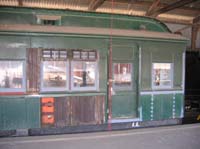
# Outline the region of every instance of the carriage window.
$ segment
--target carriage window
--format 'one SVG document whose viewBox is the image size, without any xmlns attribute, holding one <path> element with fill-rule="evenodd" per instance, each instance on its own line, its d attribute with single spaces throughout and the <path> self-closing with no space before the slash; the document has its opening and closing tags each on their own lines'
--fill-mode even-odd
<svg viewBox="0 0 200 149">
<path fill-rule="evenodd" d="M 157 87 L 157 89 L 162 88 L 160 89 L 165 88 L 172 88 L 172 84 L 173 80 L 172 81 L 173 76 L 173 72 L 172 65 L 171 63 L 153 63 L 152 78 L 152 87 L 156 89 Z"/>
<path fill-rule="evenodd" d="M 119 89 L 126 90 L 132 89 L 132 64 L 130 63 L 114 63 L 113 65 L 114 69 L 113 73 L 114 81 L 113 86 L 115 89 Z"/>
<path fill-rule="evenodd" d="M 25 75 L 24 67 L 24 62 L 22 61 L 9 61 L 5 60 L 7 61 L 0 61 L 0 91 L 5 92 L 18 92 L 25 91 L 25 78 L 24 80 Z"/>
<path fill-rule="evenodd" d="M 67 60 L 66 62 L 67 55 L 67 51 L 61 50 L 44 50 L 42 51 L 43 57 L 42 67 L 41 69 L 42 73 L 41 90 L 44 91 L 63 91 L 67 90 Z"/>
<path fill-rule="evenodd" d="M 72 90 L 96 90 L 97 88 L 98 79 L 98 75 L 97 73 L 98 71 L 97 62 L 91 61 L 73 61 L 72 64 L 71 72 L 72 74 L 72 83 L 71 81 Z"/>
</svg>

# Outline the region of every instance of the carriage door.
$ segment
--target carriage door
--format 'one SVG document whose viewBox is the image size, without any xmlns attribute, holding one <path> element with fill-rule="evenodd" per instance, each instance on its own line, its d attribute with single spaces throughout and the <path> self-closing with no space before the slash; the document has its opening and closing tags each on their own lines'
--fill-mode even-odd
<svg viewBox="0 0 200 149">
<path fill-rule="evenodd" d="M 118 46 L 114 45 L 113 48 L 113 83 L 112 104 L 112 119 L 115 120 L 115 119 L 119 120 L 132 119 L 137 117 L 137 106 L 138 96 L 137 92 L 138 88 L 138 70 L 139 66 L 138 59 L 138 50 L 136 46 L 129 47 L 120 45 Z"/>
</svg>

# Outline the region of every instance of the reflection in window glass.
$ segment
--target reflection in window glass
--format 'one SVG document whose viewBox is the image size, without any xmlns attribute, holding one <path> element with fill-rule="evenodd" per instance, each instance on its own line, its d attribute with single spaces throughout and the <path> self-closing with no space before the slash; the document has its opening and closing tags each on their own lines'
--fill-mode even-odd
<svg viewBox="0 0 200 149">
<path fill-rule="evenodd" d="M 20 89 L 23 88 L 23 62 L 21 61 L 0 61 L 0 88 Z"/>
<path fill-rule="evenodd" d="M 114 87 L 117 88 L 131 88 L 132 84 L 132 64 L 130 63 L 114 63 Z"/>
<path fill-rule="evenodd" d="M 43 83 L 43 87 L 46 88 L 62 88 L 66 87 L 66 71 L 67 65 L 66 67 L 66 62 L 62 61 L 44 61 L 43 64 L 43 80 L 42 78 Z"/>
<path fill-rule="evenodd" d="M 153 87 L 160 88 L 171 87 L 172 85 L 172 67 L 171 63 L 153 63 L 153 79 L 152 77 L 153 83 Z"/>
<path fill-rule="evenodd" d="M 96 75 L 96 62 L 75 62 L 74 61 L 72 70 L 73 76 L 73 87 L 95 87 L 96 83 L 95 85 Z"/>
</svg>

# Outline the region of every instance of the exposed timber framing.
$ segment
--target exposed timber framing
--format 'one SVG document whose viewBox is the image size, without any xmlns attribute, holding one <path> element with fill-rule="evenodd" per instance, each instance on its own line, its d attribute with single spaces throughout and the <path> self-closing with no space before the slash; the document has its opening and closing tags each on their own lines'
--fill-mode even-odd
<svg viewBox="0 0 200 149">
<path fill-rule="evenodd" d="M 193 24 L 199 23 L 200 21 L 200 15 L 199 15 L 193 19 Z"/>
<path fill-rule="evenodd" d="M 154 0 L 152 4 L 148 10 L 147 9 L 146 16 L 149 16 L 153 13 L 160 3 L 160 0 Z"/>
<path fill-rule="evenodd" d="M 19 7 L 23 7 L 23 0 L 18 0 L 18 5 Z"/>
<path fill-rule="evenodd" d="M 134 4 L 132 4 L 138 1 L 139 0 L 130 0 L 128 6 L 128 10 L 129 10 L 128 14 L 131 15 L 132 15 L 133 7 Z"/>
<path fill-rule="evenodd" d="M 198 23 L 200 22 L 200 15 L 199 15 L 193 19 L 192 33 L 191 36 L 192 34 L 191 43 L 191 49 L 193 50 L 197 50 L 196 47 L 197 49 L 196 44 L 197 36 L 199 29 Z"/>
<path fill-rule="evenodd" d="M 104 0 L 92 0 L 89 5 L 88 10 L 90 11 L 94 11 L 99 7 L 106 1 Z"/>
<path fill-rule="evenodd" d="M 166 6 L 162 8 L 161 8 L 153 13 L 152 16 L 156 17 L 157 16 L 162 13 L 166 13 L 167 12 L 181 7 L 194 2 L 198 0 L 179 0 L 179 1 Z"/>
</svg>

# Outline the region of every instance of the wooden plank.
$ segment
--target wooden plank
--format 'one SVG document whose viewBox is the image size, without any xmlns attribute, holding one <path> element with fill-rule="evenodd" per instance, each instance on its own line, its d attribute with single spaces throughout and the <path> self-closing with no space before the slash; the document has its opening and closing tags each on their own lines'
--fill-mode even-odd
<svg viewBox="0 0 200 149">
<path fill-rule="evenodd" d="M 199 15 L 193 19 L 193 24 L 196 24 L 200 22 L 200 15 Z"/>
<path fill-rule="evenodd" d="M 153 15 L 152 14 L 156 9 L 158 9 L 158 5 L 160 4 L 160 0 L 154 0 L 152 4 L 149 8 L 146 13 L 146 17 L 147 16 Z"/>
<path fill-rule="evenodd" d="M 88 10 L 90 11 L 94 11 L 99 7 L 106 1 L 104 0 L 92 0 L 89 5 Z"/>
<path fill-rule="evenodd" d="M 27 49 L 27 68 L 26 66 L 27 70 L 27 92 L 31 94 L 33 93 L 37 93 L 39 92 L 39 88 L 40 84 L 39 86 L 40 72 L 40 50 L 38 49 L 34 49 L 30 48 L 32 49 Z"/>
<path fill-rule="evenodd" d="M 55 100 L 55 127 L 62 127 L 69 126 L 70 124 L 70 107 L 68 103 L 69 99 L 68 97 L 56 97 Z"/>
<path fill-rule="evenodd" d="M 79 125 L 99 124 L 102 124 L 104 121 L 104 115 L 105 117 L 104 110 L 104 100 L 105 100 L 104 96 L 73 96 L 75 97 L 71 97 L 71 124 L 72 126 Z"/>
<path fill-rule="evenodd" d="M 192 29 L 192 33 L 191 44 L 191 48 L 192 50 L 196 50 L 196 42 L 197 38 L 198 28 L 197 26 L 193 26 Z"/>
</svg>

